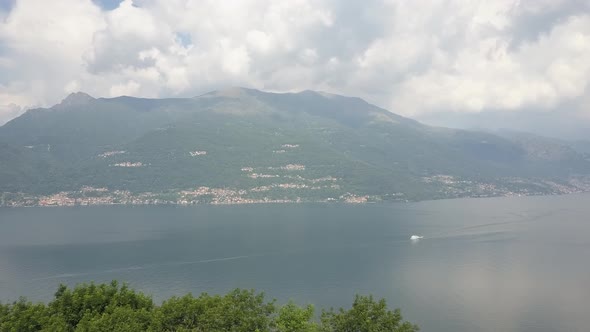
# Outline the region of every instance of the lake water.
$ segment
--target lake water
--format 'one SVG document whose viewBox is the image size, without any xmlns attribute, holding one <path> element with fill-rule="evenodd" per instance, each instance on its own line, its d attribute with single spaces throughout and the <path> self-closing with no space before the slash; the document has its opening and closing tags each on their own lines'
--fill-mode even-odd
<svg viewBox="0 0 590 332">
<path fill-rule="evenodd" d="M 157 300 L 190 292 L 222 293 L 236 287 L 264 290 L 268 296 L 283 302 L 291 298 L 300 304 L 315 303 L 316 307 L 349 306 L 355 293 L 368 294 L 386 298 L 391 307 L 401 307 L 403 316 L 428 331 L 589 331 L 590 321 L 590 195 L 446 200 L 415 203 L 361 205 L 281 205 L 169 207 L 97 207 L 0 209 L 0 301 L 6 302 L 23 295 L 35 300 L 49 300 L 60 282 L 70 285 L 87 281 L 107 282 L 113 279 L 129 282 L 131 286 L 150 294 Z M 413 233 L 426 237 L 414 243 L 408 239 Z"/>
</svg>

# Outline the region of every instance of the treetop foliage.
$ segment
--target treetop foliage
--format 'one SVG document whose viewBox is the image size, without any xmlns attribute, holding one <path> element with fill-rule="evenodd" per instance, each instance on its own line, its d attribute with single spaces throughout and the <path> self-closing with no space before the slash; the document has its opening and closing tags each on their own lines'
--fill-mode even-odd
<svg viewBox="0 0 590 332">
<path fill-rule="evenodd" d="M 372 296 L 356 296 L 351 309 L 322 310 L 319 321 L 315 319 L 314 305 L 299 306 L 291 301 L 281 306 L 273 300 L 266 300 L 264 294 L 251 290 L 236 289 L 224 295 L 211 295 L 204 293 L 196 297 L 191 294 L 170 298 L 157 306 L 151 297 L 114 281 L 109 284 L 81 284 L 71 289 L 63 285 L 58 288 L 52 301 L 48 303 L 33 303 L 24 298 L 9 304 L 0 304 L 0 332 L 31 332 L 35 331 L 68 332 L 131 331 L 226 332 L 379 332 L 383 331 L 404 332 L 418 331 L 418 327 L 403 320 L 399 309 L 389 310 L 384 299 L 374 300 Z"/>
</svg>

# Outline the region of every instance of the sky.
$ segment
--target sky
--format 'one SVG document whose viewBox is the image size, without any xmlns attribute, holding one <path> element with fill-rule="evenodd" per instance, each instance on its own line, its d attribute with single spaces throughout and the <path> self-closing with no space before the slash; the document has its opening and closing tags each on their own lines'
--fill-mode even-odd
<svg viewBox="0 0 590 332">
<path fill-rule="evenodd" d="M 360 97 L 400 115 L 434 120 L 440 114 L 469 115 L 489 112 L 511 114 L 547 113 L 590 123 L 590 0 L 375 0 L 353 1 L 323 0 L 244 0 L 238 1 L 198 0 L 0 0 L 0 125 L 29 107 L 52 106 L 72 92 L 83 91 L 97 97 L 128 95 L 142 97 L 189 97 L 229 86 L 240 86 L 278 92 L 289 92 L 309 89 Z"/>
</svg>

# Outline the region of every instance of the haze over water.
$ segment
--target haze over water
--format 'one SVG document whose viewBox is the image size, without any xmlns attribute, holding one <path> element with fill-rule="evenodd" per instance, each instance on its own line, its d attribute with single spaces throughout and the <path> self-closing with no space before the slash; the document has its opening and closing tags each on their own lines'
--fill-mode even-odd
<svg viewBox="0 0 590 332">
<path fill-rule="evenodd" d="M 222 293 L 236 287 L 257 289 L 282 302 L 292 299 L 301 304 L 314 303 L 317 307 L 350 306 L 355 293 L 370 294 L 387 299 L 390 307 L 400 307 L 405 318 L 419 325 L 423 331 L 586 331 L 590 323 L 590 263 L 590 220 L 590 195 L 446 200 L 403 204 L 343 205 L 274 205 L 167 207 L 101 207 L 0 209 L 0 301 L 5 302 L 23 295 L 33 300 L 49 300 L 59 283 L 74 284 L 87 281 L 107 282 L 113 279 L 129 282 L 132 287 L 153 295 L 156 300 L 192 292 Z M 424 235 L 423 241 L 409 241 L 412 234 Z"/>
</svg>

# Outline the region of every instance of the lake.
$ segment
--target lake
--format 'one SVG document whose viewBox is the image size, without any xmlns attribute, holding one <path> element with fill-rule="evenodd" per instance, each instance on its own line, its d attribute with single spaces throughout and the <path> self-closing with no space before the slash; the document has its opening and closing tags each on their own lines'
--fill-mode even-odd
<svg viewBox="0 0 590 332">
<path fill-rule="evenodd" d="M 417 324 L 425 331 L 588 331 L 590 322 L 590 194 L 563 196 L 442 200 L 414 203 L 355 205 L 274 205 L 177 207 L 165 206 L 125 207 L 121 206 L 57 208 L 30 208 L 0 209 L 0 301 L 5 302 L 26 296 L 33 300 L 49 300 L 60 282 L 70 285 L 87 281 L 107 282 L 113 279 L 127 282 L 133 287 L 150 294 L 159 301 L 170 296 L 201 292 L 222 293 L 236 287 L 258 289 L 282 303 L 291 298 L 300 304 L 313 303 L 318 307 L 350 306 L 355 293 L 370 294 L 387 299 L 390 307 L 400 307 L 405 318 Z M 421 241 L 409 241 L 412 234 L 425 236 Z"/>
</svg>

